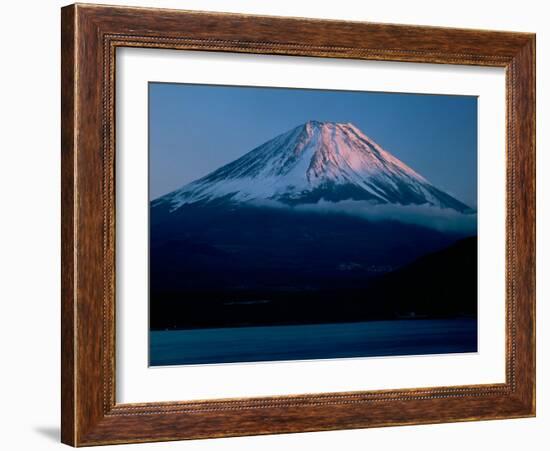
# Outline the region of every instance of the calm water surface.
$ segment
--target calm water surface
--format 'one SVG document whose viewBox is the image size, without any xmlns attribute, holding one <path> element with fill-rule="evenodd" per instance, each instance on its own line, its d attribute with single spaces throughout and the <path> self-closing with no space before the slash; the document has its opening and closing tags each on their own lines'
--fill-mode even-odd
<svg viewBox="0 0 550 451">
<path fill-rule="evenodd" d="M 150 331 L 150 366 L 287 360 L 408 355 L 477 352 L 477 320 L 468 318 L 438 320 L 400 320 L 329 324 L 206 329 L 163 331 Z"/>
</svg>

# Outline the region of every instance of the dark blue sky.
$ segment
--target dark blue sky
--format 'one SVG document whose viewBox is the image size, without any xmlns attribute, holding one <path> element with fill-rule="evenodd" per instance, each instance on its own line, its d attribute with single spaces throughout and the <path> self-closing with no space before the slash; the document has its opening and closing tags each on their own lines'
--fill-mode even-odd
<svg viewBox="0 0 550 451">
<path fill-rule="evenodd" d="M 381 146 L 428 179 L 436 186 L 473 207 L 477 207 L 477 98 L 472 96 L 456 96 L 271 88 L 239 87 L 161 83 L 149 83 L 150 198 L 154 199 L 200 177 L 241 156 L 269 139 L 309 120 L 351 122 Z"/>
</svg>

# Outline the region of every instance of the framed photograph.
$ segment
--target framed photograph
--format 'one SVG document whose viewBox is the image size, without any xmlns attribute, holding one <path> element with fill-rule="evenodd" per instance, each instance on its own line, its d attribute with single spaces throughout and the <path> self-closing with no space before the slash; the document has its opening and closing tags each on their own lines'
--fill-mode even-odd
<svg viewBox="0 0 550 451">
<path fill-rule="evenodd" d="M 62 8 L 62 442 L 80 446 L 535 416 L 535 38 L 534 34 L 76 4 Z"/>
</svg>

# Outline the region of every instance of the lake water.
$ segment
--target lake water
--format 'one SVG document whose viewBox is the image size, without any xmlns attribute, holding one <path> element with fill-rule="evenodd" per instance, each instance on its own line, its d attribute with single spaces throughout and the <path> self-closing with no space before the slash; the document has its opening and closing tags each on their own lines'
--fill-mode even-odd
<svg viewBox="0 0 550 451">
<path fill-rule="evenodd" d="M 477 352 L 477 320 L 468 318 L 434 320 L 420 319 L 328 324 L 205 329 L 158 331 L 150 332 L 150 366 L 220 363 L 362 357 L 412 355 Z"/>
</svg>

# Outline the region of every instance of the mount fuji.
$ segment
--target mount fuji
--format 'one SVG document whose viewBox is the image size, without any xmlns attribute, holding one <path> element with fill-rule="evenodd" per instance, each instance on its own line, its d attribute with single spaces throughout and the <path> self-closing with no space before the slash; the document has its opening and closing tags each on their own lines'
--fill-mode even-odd
<svg viewBox="0 0 550 451">
<path fill-rule="evenodd" d="M 351 123 L 344 123 L 309 121 L 268 141 L 239 158 L 201 178 L 152 202 L 152 207 L 163 206 L 174 212 L 183 205 L 223 203 L 257 205 L 271 202 L 291 206 L 306 204 L 312 205 L 322 201 L 335 203 L 348 200 L 363 201 L 373 205 L 423 205 L 465 213 L 471 212 L 470 207 L 433 185 L 426 179 L 379 145 Z"/>
<path fill-rule="evenodd" d="M 477 250 L 475 237 L 477 224 L 475 211 L 442 190 L 377 144 L 352 124 L 310 121 L 276 137 L 228 164 L 150 203 L 150 324 L 152 329 L 192 328 L 340 322 L 398 318 L 413 311 L 424 316 L 434 317 L 475 314 L 475 303 L 464 305 L 464 299 L 476 299 Z M 456 227 L 463 219 L 469 227 Z"/>
</svg>

